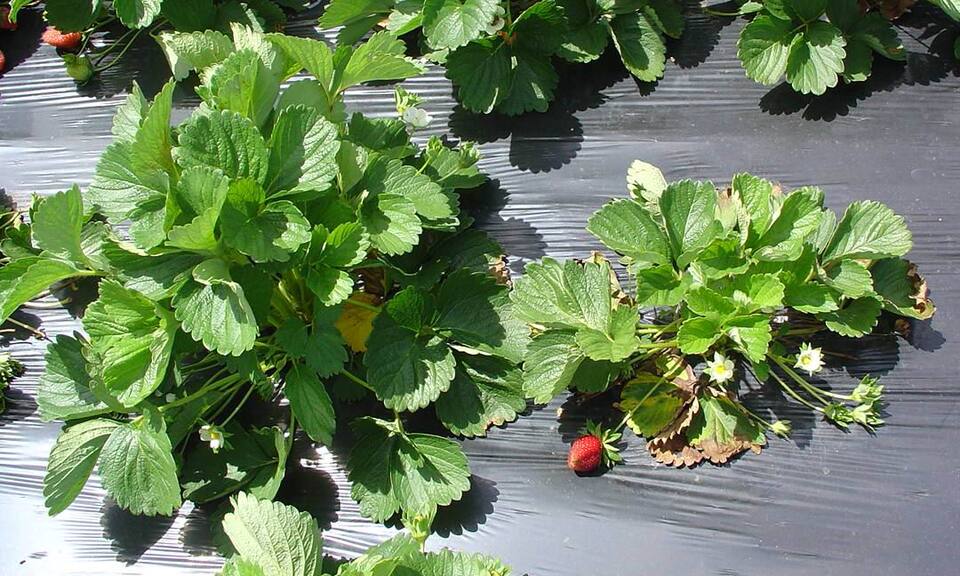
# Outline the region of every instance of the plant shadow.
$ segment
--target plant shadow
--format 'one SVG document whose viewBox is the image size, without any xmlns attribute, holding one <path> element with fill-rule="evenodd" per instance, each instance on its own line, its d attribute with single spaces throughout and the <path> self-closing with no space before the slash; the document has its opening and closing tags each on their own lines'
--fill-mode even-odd
<svg viewBox="0 0 960 576">
<path fill-rule="evenodd" d="M 116 553 L 116 560 L 130 566 L 137 563 L 144 554 L 148 551 L 168 532 L 177 516 L 156 516 L 150 517 L 135 515 L 121 508 L 109 498 L 104 500 L 101 510 L 101 525 L 104 538 L 110 542 L 111 549 Z"/>
<path fill-rule="evenodd" d="M 32 9 L 24 9 L 19 13 L 16 31 L 0 31 L 0 48 L 5 58 L 5 67 L 0 72 L 0 78 L 21 64 L 37 51 L 40 45 L 40 38 L 46 26 L 41 11 Z"/>
</svg>

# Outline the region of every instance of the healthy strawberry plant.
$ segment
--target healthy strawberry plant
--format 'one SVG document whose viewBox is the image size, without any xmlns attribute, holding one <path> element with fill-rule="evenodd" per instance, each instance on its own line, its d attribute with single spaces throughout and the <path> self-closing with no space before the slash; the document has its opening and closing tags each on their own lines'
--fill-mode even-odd
<svg viewBox="0 0 960 576">
<path fill-rule="evenodd" d="M 900 317 L 927 319 L 935 313 L 924 281 L 904 255 L 912 248 L 912 237 L 902 218 L 882 204 L 871 201 L 852 202 L 841 217 L 823 206 L 824 194 L 819 188 L 805 187 L 786 193 L 769 181 L 747 174 L 736 174 L 729 187 L 719 189 L 711 183 L 686 180 L 668 184 L 658 169 L 637 161 L 628 175 L 630 198 L 614 200 L 590 217 L 587 229 L 618 256 L 634 289 L 624 290 L 612 265 L 599 252 L 582 261 L 559 261 L 549 258 L 529 264 L 511 294 L 515 314 L 529 323 L 535 334 L 524 360 L 524 390 L 540 404 L 569 389 L 588 395 L 618 389 L 623 423 L 645 438 L 651 454 L 662 463 L 691 466 L 705 460 L 719 464 L 746 450 L 760 451 L 767 432 L 785 436 L 790 433 L 789 421 L 770 422 L 748 410 L 739 400 L 740 384 L 749 381 L 778 387 L 790 398 L 843 428 L 855 422 L 871 430 L 881 424 L 882 385 L 867 375 L 850 393 L 828 390 L 813 377 L 823 369 L 827 353 L 809 342 L 822 333 L 857 339 L 873 331 L 883 310 Z M 620 431 L 593 428 L 594 448 Z"/>
<path fill-rule="evenodd" d="M 232 24 L 241 24 L 266 32 L 282 31 L 287 18 L 285 10 L 301 10 L 307 2 L 301 0 L 111 0 L 47 0 L 42 2 L 45 20 L 51 25 L 43 36 L 43 41 L 57 48 L 63 59 L 68 75 L 81 84 L 98 74 L 118 64 L 134 42 L 143 34 L 154 35 L 161 30 L 170 29 L 182 32 L 213 30 L 229 33 Z M 42 3 L 36 0 L 12 0 L 8 8 L 10 21 L 15 25 L 22 8 Z M 124 30 L 117 39 L 96 47 L 91 41 L 95 33 L 118 28 Z"/>
<path fill-rule="evenodd" d="M 235 552 L 228 560 L 220 574 L 227 576 L 306 576 L 334 574 L 338 576 L 397 575 L 406 574 L 476 576 L 509 576 L 510 569 L 494 558 L 485 555 L 460 553 L 444 549 L 437 552 L 424 552 L 416 539 L 404 533 L 369 549 L 362 555 L 352 561 L 335 566 L 324 560 L 322 553 L 323 543 L 316 521 L 307 514 L 287 505 L 258 499 L 253 495 L 241 492 L 231 499 L 232 510 L 223 518 L 223 529 Z"/>
<path fill-rule="evenodd" d="M 243 490 L 262 500 L 272 499 L 284 477 L 287 456 L 297 430 L 329 447 L 334 435 L 352 429 L 353 446 L 346 464 L 362 514 L 381 522 L 396 515 L 425 537 L 437 508 L 459 499 L 470 487 L 468 460 L 453 439 L 407 429 L 407 414 L 429 408 L 451 433 L 467 437 L 484 435 L 488 426 L 512 420 L 525 408 L 520 366 L 528 335 L 525 324 L 513 318 L 497 243 L 470 227 L 471 217 L 460 209 L 460 193 L 484 184 L 475 149 L 467 143 L 454 148 L 432 137 L 423 148 L 410 142 L 411 127 L 401 121 L 346 114 L 342 92 L 364 82 L 404 79 L 422 72 L 395 38 L 380 34 L 359 48 L 331 50 L 322 41 L 259 33 L 235 24 L 231 38 L 216 32 L 171 34 L 165 40 L 178 65 L 199 71 L 201 106 L 176 128 L 170 128 L 173 81 L 149 103 L 135 86 L 113 120 L 114 141 L 101 156 L 92 184 L 34 200 L 27 228 L 9 243 L 11 262 L 0 271 L 0 320 L 55 282 L 94 279 L 100 296 L 83 313 L 84 334 L 61 335 L 49 346 L 37 400 L 42 419 L 67 421 L 50 455 L 43 491 L 51 515 L 69 507 L 96 465 L 105 490 L 119 505 L 139 515 L 172 514 L 185 498 L 200 504 Z M 359 418 L 343 422 L 338 406 L 363 400 Z M 289 406 L 276 426 L 264 417 L 271 404 Z M 416 107 L 416 97 L 398 89 L 398 108 Z M 284 84 L 303 69 L 312 77 Z"/>
<path fill-rule="evenodd" d="M 577 63 L 593 62 L 607 50 L 616 50 L 628 71 L 638 80 L 651 82 L 663 77 L 668 51 L 668 38 L 679 38 L 686 32 L 684 6 L 676 0 L 332 0 L 320 20 L 321 28 L 340 28 L 339 41 L 347 46 L 361 40 L 370 29 L 382 28 L 393 34 L 412 38 L 411 45 L 428 59 L 445 66 L 447 77 L 454 83 L 458 100 L 465 108 L 480 113 L 498 112 L 509 115 L 546 111 L 560 79 L 554 64 L 561 60 Z M 797 92 L 819 95 L 843 82 L 859 82 L 869 78 L 875 56 L 901 61 L 907 57 L 896 28 L 888 19 L 900 16 L 913 2 L 896 4 L 854 0 L 740 0 L 738 9 L 729 13 L 708 7 L 701 10 L 718 17 L 745 16 L 751 18 L 739 37 L 738 55 L 748 76 L 763 84 L 776 84 L 784 78 Z M 956 19 L 960 19 L 960 3 L 955 0 L 928 0 Z"/>
</svg>

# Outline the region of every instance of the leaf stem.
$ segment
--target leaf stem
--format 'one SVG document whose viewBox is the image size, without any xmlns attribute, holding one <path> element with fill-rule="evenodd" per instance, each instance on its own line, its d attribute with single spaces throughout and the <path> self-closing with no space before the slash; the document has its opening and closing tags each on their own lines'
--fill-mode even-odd
<svg viewBox="0 0 960 576">
<path fill-rule="evenodd" d="M 255 386 L 251 384 L 247 391 L 237 404 L 233 411 L 228 415 L 220 425 L 221 426 L 226 426 L 233 418 L 239 411 L 249 398 L 255 388 Z"/>
<path fill-rule="evenodd" d="M 348 379 L 372 392 L 376 395 L 376 391 L 369 383 L 355 375 L 346 369 L 341 369 L 341 374 L 348 378 Z"/>
<path fill-rule="evenodd" d="M 346 302 L 347 304 L 371 311 L 371 312 L 378 313 L 382 310 L 382 306 L 376 306 L 360 301 L 351 299 L 347 299 Z"/>
<path fill-rule="evenodd" d="M 792 388 L 783 381 L 775 372 L 771 370 L 770 374 L 781 386 L 789 395 L 802 404 L 812 410 L 823 413 L 822 409 L 812 404 L 803 398 Z"/>
<path fill-rule="evenodd" d="M 834 393 L 818 387 L 807 381 L 803 378 L 792 368 L 786 363 L 784 358 L 772 354 L 768 356 L 784 370 L 788 375 L 805 389 L 809 393 L 825 404 L 829 403 L 822 395 L 840 400 L 847 401 L 852 399 L 848 396 Z"/>
</svg>

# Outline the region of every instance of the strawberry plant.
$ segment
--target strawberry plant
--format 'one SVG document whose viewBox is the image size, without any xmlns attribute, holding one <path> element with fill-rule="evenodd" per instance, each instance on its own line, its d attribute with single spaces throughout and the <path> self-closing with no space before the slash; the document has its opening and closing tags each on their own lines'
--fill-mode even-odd
<svg viewBox="0 0 960 576">
<path fill-rule="evenodd" d="M 662 463 L 690 466 L 705 460 L 720 464 L 746 450 L 760 451 L 767 432 L 789 435 L 789 421 L 767 422 L 738 401 L 739 383 L 748 379 L 779 388 L 790 398 L 844 429 L 854 422 L 872 430 L 881 424 L 882 385 L 868 375 L 848 394 L 822 388 L 812 377 L 822 370 L 826 353 L 808 341 L 820 333 L 858 339 L 873 331 L 883 310 L 900 317 L 927 319 L 935 313 L 924 281 L 904 255 L 912 248 L 912 237 L 902 218 L 882 204 L 871 201 L 852 202 L 841 217 L 823 206 L 823 191 L 809 186 L 786 193 L 769 181 L 747 174 L 737 174 L 728 188 L 717 189 L 712 183 L 687 180 L 668 184 L 658 169 L 638 161 L 629 172 L 630 198 L 614 200 L 590 217 L 587 229 L 610 250 L 618 254 L 634 289 L 624 290 L 612 265 L 599 253 L 581 261 L 559 261 L 549 258 L 529 264 L 510 295 L 516 315 L 529 323 L 535 334 L 524 360 L 524 390 L 540 404 L 569 389 L 589 395 L 617 388 L 624 425 L 646 438 L 649 451 Z"/>
<path fill-rule="evenodd" d="M 316 521 L 310 515 L 290 506 L 258 499 L 253 495 L 241 492 L 231 499 L 232 510 L 223 518 L 223 529 L 235 552 L 228 560 L 221 573 L 225 576 L 309 576 L 334 573 L 338 576 L 348 576 L 418 574 L 455 574 L 463 576 L 508 576 L 510 569 L 494 558 L 485 555 L 460 553 L 444 549 L 437 552 L 424 553 L 419 542 L 409 534 L 404 533 L 369 549 L 356 559 L 339 565 L 336 570 L 327 571 L 322 553 L 322 539 Z"/>
<path fill-rule="evenodd" d="M 554 63 L 561 60 L 577 63 L 593 62 L 607 50 L 616 50 L 625 67 L 638 81 L 653 82 L 664 76 L 669 38 L 680 38 L 686 30 L 682 4 L 674 0 L 416 0 L 333 0 L 319 20 L 322 28 L 341 27 L 338 40 L 347 46 L 359 41 L 369 30 L 380 27 L 398 36 L 411 36 L 416 49 L 428 59 L 446 66 L 446 75 L 455 85 L 457 98 L 464 107 L 475 112 L 517 115 L 532 111 L 544 112 L 552 101 L 559 79 Z M 875 56 L 901 61 L 907 57 L 896 28 L 888 19 L 897 17 L 913 3 L 884 3 L 854 0 L 754 0 L 740 2 L 737 10 L 729 13 L 706 7 L 702 11 L 719 17 L 742 16 L 752 18 L 739 35 L 738 55 L 748 76 L 763 84 L 775 84 L 784 79 L 799 93 L 820 95 L 840 82 L 859 82 L 869 78 Z M 960 19 L 960 4 L 954 0 L 928 0 L 956 19 Z"/>
<path fill-rule="evenodd" d="M 87 82 L 97 74 L 117 65 L 134 42 L 143 34 L 155 35 L 159 30 L 168 29 L 184 32 L 214 30 L 229 33 L 231 24 L 238 23 L 263 31 L 281 31 L 286 22 L 286 10 L 301 10 L 306 2 L 299 0 L 112 0 L 91 0 L 78 2 L 74 0 L 46 0 L 43 4 L 45 20 L 51 25 L 43 37 L 43 41 L 57 48 L 63 59 L 68 75 L 81 84 Z M 118 27 L 126 30 L 114 41 L 101 46 L 94 46 L 92 41 L 94 33 Z M 8 9 L 9 19 L 15 25 L 21 9 L 40 3 L 35 0 L 12 0 Z"/>
<path fill-rule="evenodd" d="M 48 348 L 37 400 L 43 419 L 67 421 L 50 455 L 43 491 L 51 515 L 69 507 L 96 465 L 106 491 L 120 506 L 140 515 L 172 514 L 184 498 L 200 504 L 243 490 L 262 500 L 272 499 L 282 481 L 295 431 L 329 447 L 334 435 L 351 429 L 354 446 L 346 463 L 361 513 L 380 522 L 396 516 L 425 535 L 437 508 L 457 500 L 470 487 L 468 461 L 454 440 L 409 429 L 406 414 L 429 408 L 451 433 L 468 437 L 484 435 L 488 426 L 512 420 L 526 407 L 519 365 L 528 339 L 524 324 L 514 319 L 506 285 L 499 274 L 501 248 L 481 232 L 470 229 L 471 218 L 460 209 L 460 193 L 485 183 L 474 147 L 466 143 L 453 149 L 434 137 L 423 148 L 410 142 L 411 127 L 399 119 L 373 119 L 345 112 L 342 92 L 364 82 L 402 79 L 422 72 L 393 37 L 377 35 L 361 48 L 332 51 L 323 42 L 260 32 L 234 24 L 232 37 L 215 32 L 171 34 L 164 41 L 179 66 L 199 72 L 200 108 L 171 129 L 172 80 L 150 103 L 136 86 L 114 118 L 114 141 L 103 153 L 90 186 L 34 200 L 27 228 L 8 241 L 10 263 L 0 271 L 0 320 L 53 283 L 89 278 L 97 281 L 99 296 L 82 315 L 84 334 L 61 335 Z M 282 402 L 290 408 L 281 425 L 263 426 L 263 404 Z M 361 400 L 368 409 L 347 424 L 337 406 Z M 416 107 L 416 96 L 397 90 L 398 108 Z M 312 76 L 280 86 L 304 69 Z"/>
</svg>

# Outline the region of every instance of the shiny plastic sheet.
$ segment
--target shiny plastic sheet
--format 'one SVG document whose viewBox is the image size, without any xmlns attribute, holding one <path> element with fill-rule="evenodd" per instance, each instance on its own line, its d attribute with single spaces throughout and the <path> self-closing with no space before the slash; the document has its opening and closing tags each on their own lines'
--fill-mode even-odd
<svg viewBox="0 0 960 576">
<path fill-rule="evenodd" d="M 458 109 L 441 68 L 406 83 L 425 97 L 435 121 L 427 132 L 482 142 L 483 166 L 494 182 L 479 201 L 479 223 L 506 247 L 515 273 L 531 258 L 580 256 L 599 246 L 583 229 L 587 217 L 610 197 L 623 195 L 625 168 L 636 157 L 662 167 L 669 179 L 696 178 L 725 182 L 735 171 L 751 171 L 790 186 L 821 184 L 833 209 L 867 197 L 883 201 L 907 219 L 916 241 L 911 257 L 926 275 L 940 309 L 933 322 L 915 323 L 909 342 L 882 334 L 854 342 L 828 338 L 823 344 L 850 357 L 825 376 L 829 386 L 848 390 L 863 373 L 882 375 L 888 393 L 887 424 L 873 436 L 858 428 L 843 433 L 769 391 L 748 394 L 748 407 L 791 420 L 796 431 L 791 441 L 773 439 L 761 455 L 748 455 L 727 465 L 678 470 L 656 465 L 638 438 L 627 433 L 626 464 L 596 477 L 576 477 L 565 468 L 565 447 L 588 414 L 603 416 L 610 400 L 583 405 L 560 399 L 481 439 L 462 442 L 474 472 L 473 487 L 463 501 L 441 512 L 431 547 L 447 546 L 498 555 L 521 575 L 802 574 L 953 575 L 960 564 L 960 387 L 957 382 L 960 300 L 960 197 L 960 78 L 950 54 L 957 31 L 944 22 L 922 28 L 909 17 L 901 23 L 914 51 L 905 64 L 878 62 L 869 82 L 840 88 L 822 98 L 799 97 L 783 85 L 769 90 L 746 79 L 735 56 L 739 21 L 694 18 L 684 39 L 671 45 L 673 59 L 659 84 L 637 84 L 613 58 L 566 70 L 556 103 L 548 113 L 515 119 L 476 117 Z M 0 343 L 29 368 L 9 393 L 8 410 L 0 419 L 0 574 L 212 574 L 219 565 L 209 512 L 185 507 L 176 518 L 137 518 L 108 502 L 95 476 L 71 508 L 54 519 L 46 516 L 41 487 L 46 458 L 60 425 L 40 421 L 34 398 L 45 345 L 22 331 Z M 166 63 L 150 41 L 137 46 L 124 63 L 88 86 L 77 88 L 65 75 L 53 49 L 39 44 L 40 14 L 31 11 L 17 33 L 0 35 L 9 68 L 0 78 L 0 187 L 24 206 L 32 193 L 46 194 L 90 181 L 98 156 L 110 141 L 110 119 L 133 79 L 152 95 L 166 76 Z M 350 556 L 390 536 L 396 530 L 363 520 L 352 500 L 342 464 L 348 445 L 320 450 L 299 438 L 280 498 L 318 516 L 330 556 Z M 65 310 L 22 310 L 15 317 L 53 336 L 79 329 L 79 321 Z M 350 92 L 348 106 L 369 114 L 389 114 L 393 107 L 391 87 L 369 87 Z M 315 10 L 290 23 L 288 33 L 316 36 Z M 178 119 L 198 102 L 189 86 L 177 88 Z"/>
</svg>

